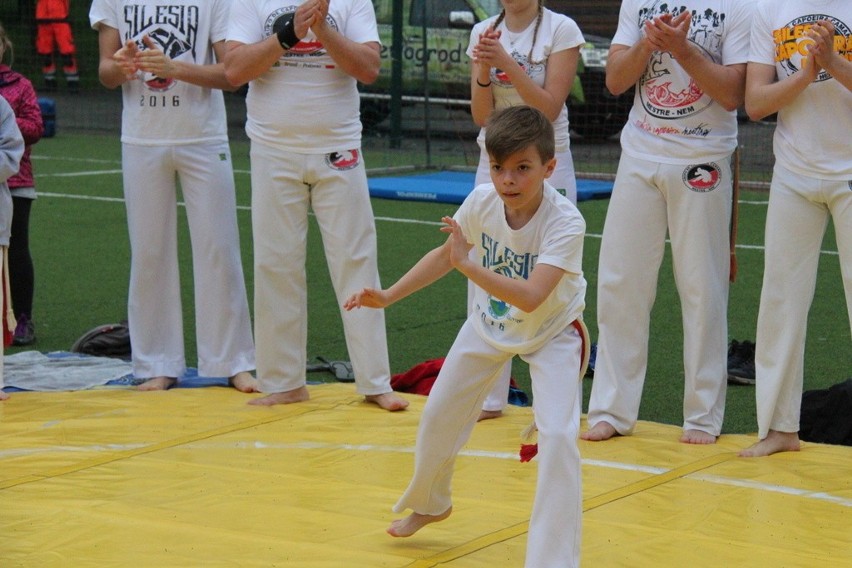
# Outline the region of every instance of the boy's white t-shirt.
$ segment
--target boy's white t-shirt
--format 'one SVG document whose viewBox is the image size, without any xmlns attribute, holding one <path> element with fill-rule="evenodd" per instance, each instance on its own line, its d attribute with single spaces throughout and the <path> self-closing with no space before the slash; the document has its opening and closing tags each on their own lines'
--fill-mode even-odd
<svg viewBox="0 0 852 568">
<path fill-rule="evenodd" d="M 643 75 L 635 86 L 634 103 L 621 136 L 621 148 L 626 154 L 640 159 L 671 164 L 687 164 L 701 161 L 722 159 L 732 154 L 737 145 L 737 129 L 736 112 L 726 110 L 704 92 L 668 52 L 653 52 Z M 693 13 L 687 38 L 715 63 L 723 65 L 746 64 L 748 60 L 752 0 L 685 0 L 678 2 L 663 0 L 623 0 L 621 7 L 617 31 L 612 41 L 613 45 L 631 46 L 642 40 L 644 23 L 667 12 L 676 17 L 685 9 Z"/>
<path fill-rule="evenodd" d="M 852 92 L 823 70 L 812 84 L 807 87 L 793 101 L 778 112 L 777 124 L 774 136 L 774 151 L 776 162 L 786 168 L 803 175 L 829 180 L 852 180 L 852 152 L 849 137 L 852 132 Z M 800 72 L 809 41 L 803 33 L 814 22 L 821 19 L 829 19 L 835 25 L 835 43 L 845 46 L 844 52 L 852 45 L 852 3 L 848 0 L 802 0 L 795 2 L 764 1 L 759 3 L 754 17 L 750 61 L 775 66 L 777 79 L 782 80 L 795 73 Z"/>
<path fill-rule="evenodd" d="M 543 87 L 546 79 L 547 63 L 550 54 L 584 45 L 585 40 L 577 24 L 566 15 L 553 12 L 545 8 L 542 13 L 542 20 L 538 30 L 532 55 L 532 62 L 529 61 L 530 48 L 532 47 L 536 23 L 535 19 L 524 31 L 514 34 L 508 31 L 504 20 L 497 29 L 501 32 L 500 43 L 538 86 Z M 506 74 L 501 70 L 491 69 L 492 92 L 496 109 L 525 104 Z M 568 150 L 570 142 L 569 120 L 567 108 L 563 107 L 559 116 L 553 123 L 557 152 Z M 493 25 L 498 16 L 493 16 L 475 25 L 471 32 L 467 55 L 472 58 L 474 47 L 478 44 L 480 35 Z M 481 129 L 479 136 L 481 144 L 484 144 L 484 129 Z"/>
<path fill-rule="evenodd" d="M 157 146 L 227 140 L 227 123 L 222 90 L 202 87 L 173 79 L 160 79 L 149 73 L 140 73 L 139 77 L 122 85 L 123 104 L 121 142 Z M 143 47 L 142 36 L 147 35 L 172 59 L 202 65 L 216 63 L 212 43 L 223 41 L 225 37 L 230 0 L 186 0 L 179 4 L 154 0 L 93 0 L 89 15 L 91 26 L 96 30 L 101 24 L 118 29 L 122 44 L 130 40 Z"/>
<path fill-rule="evenodd" d="M 246 101 L 247 109 L 246 131 L 250 139 L 291 152 L 304 153 L 324 153 L 361 147 L 360 101 L 355 78 L 340 69 L 311 30 L 308 35 L 287 52 L 268 70 L 250 83 Z M 234 3 L 227 35 L 229 40 L 252 45 L 273 35 L 286 19 L 291 17 L 301 2 L 284 0 L 239 0 Z M 372 3 L 368 0 L 333 0 L 329 5 L 327 24 L 354 43 L 380 42 Z"/>
<path fill-rule="evenodd" d="M 515 279 L 527 279 L 536 265 L 540 263 L 551 265 L 566 271 L 560 282 L 544 302 L 533 312 L 525 312 L 492 296 L 478 286 L 473 285 L 473 299 L 470 317 L 479 335 L 492 346 L 503 351 L 522 354 L 536 351 L 581 316 L 584 308 L 586 283 L 582 269 L 582 259 L 585 230 L 585 221 L 576 207 L 549 184 L 545 182 L 542 202 L 532 219 L 521 229 L 515 230 L 509 227 L 506 221 L 504 205 L 491 182 L 477 186 L 463 202 L 455 216 L 467 240 L 474 245 L 476 256 L 486 268 Z"/>
</svg>

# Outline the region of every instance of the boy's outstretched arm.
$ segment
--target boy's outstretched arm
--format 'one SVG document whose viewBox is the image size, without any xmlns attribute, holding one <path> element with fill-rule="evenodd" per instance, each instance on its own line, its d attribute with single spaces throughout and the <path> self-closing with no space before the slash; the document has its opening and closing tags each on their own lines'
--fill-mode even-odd
<svg viewBox="0 0 852 568">
<path fill-rule="evenodd" d="M 394 284 L 385 290 L 366 288 L 351 295 L 343 304 L 343 309 L 350 310 L 361 307 L 384 308 L 431 284 L 444 276 L 452 270 L 452 265 L 450 261 L 450 240 L 432 250 L 425 255 L 404 275 Z"/>
<path fill-rule="evenodd" d="M 450 233 L 451 256 L 452 266 L 474 283 L 492 295 L 528 313 L 534 311 L 553 291 L 566 272 L 560 268 L 546 264 L 537 264 L 533 269 L 528 279 L 514 279 L 495 272 L 470 259 L 468 252 L 470 247 L 466 242 L 463 233 L 454 219 L 446 217 L 442 219 L 447 225 L 442 231 Z"/>
</svg>

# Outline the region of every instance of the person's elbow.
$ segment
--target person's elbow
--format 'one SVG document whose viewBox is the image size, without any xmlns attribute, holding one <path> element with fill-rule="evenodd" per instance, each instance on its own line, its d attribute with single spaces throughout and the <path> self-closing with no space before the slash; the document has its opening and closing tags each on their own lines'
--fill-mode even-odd
<svg viewBox="0 0 852 568">
<path fill-rule="evenodd" d="M 767 111 L 760 105 L 754 103 L 756 102 L 751 101 L 746 97 L 745 104 L 745 110 L 748 117 L 751 121 L 757 121 L 761 120 L 771 113 Z"/>
<path fill-rule="evenodd" d="M 745 98 L 743 93 L 733 93 L 727 96 L 722 99 L 717 101 L 726 111 L 730 112 L 735 111 L 744 104 Z"/>
<path fill-rule="evenodd" d="M 226 58 L 224 65 L 224 74 L 225 80 L 231 87 L 230 91 L 234 91 L 238 89 L 247 82 L 247 81 L 243 74 L 237 65 L 234 64 Z"/>
<path fill-rule="evenodd" d="M 100 71 L 98 76 L 100 84 L 104 87 L 111 90 L 117 88 L 123 83 L 122 79 L 117 77 L 114 73 Z"/>
<path fill-rule="evenodd" d="M 247 82 L 238 72 L 234 70 L 229 70 L 226 66 L 225 73 L 225 79 L 230 88 L 225 89 L 230 92 L 235 92 Z"/>
<path fill-rule="evenodd" d="M 526 294 L 515 303 L 515 307 L 527 313 L 531 313 L 540 307 L 547 297 L 546 295 L 539 294 L 535 292 L 531 292 Z"/>
<path fill-rule="evenodd" d="M 374 65 L 370 65 L 361 70 L 358 79 L 362 84 L 368 85 L 372 84 L 377 81 L 380 75 L 380 63 L 377 61 Z"/>
<path fill-rule="evenodd" d="M 607 89 L 612 96 L 617 97 L 628 91 L 633 85 L 626 82 L 616 73 L 612 73 L 606 72 L 605 83 Z"/>
</svg>

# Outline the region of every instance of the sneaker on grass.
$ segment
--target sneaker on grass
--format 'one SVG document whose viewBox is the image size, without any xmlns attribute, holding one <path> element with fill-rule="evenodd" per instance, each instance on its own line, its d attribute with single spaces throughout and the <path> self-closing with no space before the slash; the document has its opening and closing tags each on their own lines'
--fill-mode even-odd
<svg viewBox="0 0 852 568">
<path fill-rule="evenodd" d="M 740 342 L 736 340 L 732 340 L 729 346 L 727 363 L 728 369 L 728 384 L 737 385 L 755 385 L 755 344 L 747 340 Z"/>
</svg>

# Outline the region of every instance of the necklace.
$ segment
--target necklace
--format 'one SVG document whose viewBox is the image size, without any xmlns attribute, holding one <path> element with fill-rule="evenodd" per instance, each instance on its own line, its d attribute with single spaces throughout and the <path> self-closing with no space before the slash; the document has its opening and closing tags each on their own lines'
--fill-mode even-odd
<svg viewBox="0 0 852 568">
<path fill-rule="evenodd" d="M 529 26 L 518 32 L 512 32 L 504 22 L 504 28 L 506 37 L 508 40 L 511 47 L 515 47 L 515 43 L 520 43 L 531 27 Z"/>
</svg>

